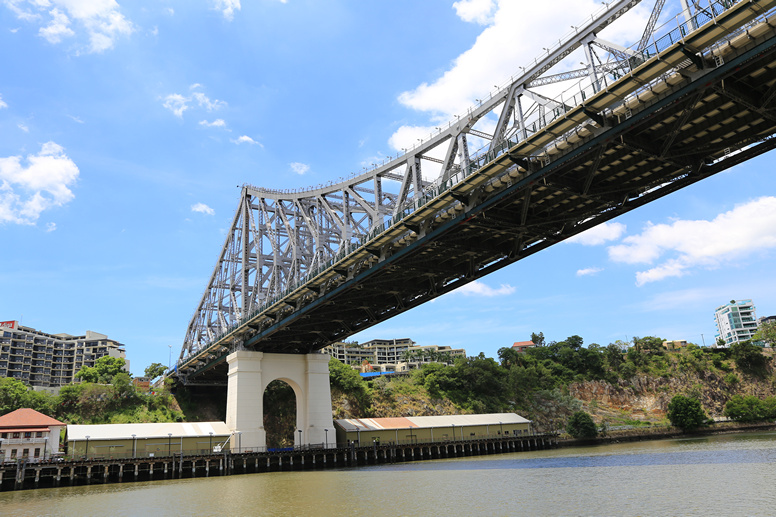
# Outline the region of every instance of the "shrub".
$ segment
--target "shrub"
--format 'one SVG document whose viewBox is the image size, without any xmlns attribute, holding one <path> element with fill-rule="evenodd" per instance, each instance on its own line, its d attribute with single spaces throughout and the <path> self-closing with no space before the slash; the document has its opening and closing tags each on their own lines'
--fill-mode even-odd
<svg viewBox="0 0 776 517">
<path fill-rule="evenodd" d="M 593 438 L 597 436 L 597 428 L 591 416 L 587 413 L 583 411 L 576 411 L 569 419 L 566 426 L 566 432 L 576 439 L 584 438 Z"/>
</svg>

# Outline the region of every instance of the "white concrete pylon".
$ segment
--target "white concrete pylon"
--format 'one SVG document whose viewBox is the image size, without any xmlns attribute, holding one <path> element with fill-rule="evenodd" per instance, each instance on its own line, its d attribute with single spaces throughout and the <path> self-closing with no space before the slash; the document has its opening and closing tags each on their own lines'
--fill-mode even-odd
<svg viewBox="0 0 776 517">
<path fill-rule="evenodd" d="M 250 351 L 238 351 L 226 357 L 229 364 L 226 424 L 234 433 L 231 444 L 233 449 L 237 447 L 237 430 L 241 433 L 242 450 L 266 447 L 266 432 L 263 426 L 263 395 L 268 385 L 275 380 L 282 380 L 291 386 L 296 396 L 297 418 L 294 436 L 295 445 L 326 444 L 325 429 L 333 429 L 328 363 L 329 356 L 321 353 L 305 354 L 274 354 Z"/>
</svg>

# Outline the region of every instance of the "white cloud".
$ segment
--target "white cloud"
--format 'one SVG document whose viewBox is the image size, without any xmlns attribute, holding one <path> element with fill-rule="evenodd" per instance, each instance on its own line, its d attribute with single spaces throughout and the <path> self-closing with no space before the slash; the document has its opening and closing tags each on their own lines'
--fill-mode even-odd
<svg viewBox="0 0 776 517">
<path fill-rule="evenodd" d="M 575 243 L 590 246 L 594 246 L 603 244 L 608 241 L 615 240 L 621 237 L 626 232 L 626 225 L 619 223 L 611 223 L 605 222 L 570 238 L 564 242 Z"/>
<path fill-rule="evenodd" d="M 260 145 L 261 147 L 261 144 L 250 137 L 246 135 L 242 135 L 236 139 L 230 140 L 234 143 L 240 145 L 238 144 L 247 143 L 253 145 Z"/>
<path fill-rule="evenodd" d="M 6 103 L 2 100 L 2 96 L 0 94 L 0 109 L 6 108 L 8 107 L 7 103 Z"/>
<path fill-rule="evenodd" d="M 207 127 L 225 127 L 226 125 L 225 121 L 222 119 L 217 119 L 212 122 L 208 122 L 207 120 L 203 120 L 198 123 L 201 125 Z"/>
<path fill-rule="evenodd" d="M 50 222 L 46 224 L 46 229 L 45 231 L 49 233 L 55 231 L 57 228 L 56 223 Z"/>
<path fill-rule="evenodd" d="M 579 276 L 583 276 L 594 275 L 602 271 L 604 269 L 600 268 L 592 267 L 590 268 L 586 268 L 578 270 L 577 269 L 576 275 Z"/>
<path fill-rule="evenodd" d="M 240 0 L 215 0 L 215 9 L 221 11 L 225 19 L 229 21 L 232 21 L 234 17 L 234 12 L 235 10 L 239 11 L 241 8 Z"/>
<path fill-rule="evenodd" d="M 495 289 L 480 281 L 473 281 L 455 290 L 455 292 L 468 296 L 480 296 L 489 297 L 509 295 L 515 292 L 515 288 L 507 284 L 502 284 L 499 288 Z"/>
<path fill-rule="evenodd" d="M 298 162 L 293 162 L 289 164 L 291 168 L 296 174 L 303 175 L 309 171 L 310 170 L 310 166 L 306 164 Z"/>
<path fill-rule="evenodd" d="M 170 7 L 169 6 L 166 10 L 167 13 L 171 16 L 173 16 L 175 13 L 174 9 Z"/>
<path fill-rule="evenodd" d="M 20 130 L 27 133 L 29 132 L 29 128 L 24 124 L 22 123 L 18 123 L 17 125 Z"/>
<path fill-rule="evenodd" d="M 80 124 L 84 124 L 84 121 L 78 117 L 72 115 L 68 115 L 68 117 L 72 119 L 75 122 Z"/>
<path fill-rule="evenodd" d="M 493 12 L 496 6 L 493 0 L 463 0 L 453 3 L 453 7 L 456 11 L 456 14 L 464 21 L 477 23 L 481 25 L 486 25 L 493 22 Z"/>
<path fill-rule="evenodd" d="M 212 100 L 205 94 L 197 91 L 188 96 L 176 93 L 167 95 L 164 99 L 163 107 L 168 109 L 181 119 L 184 111 L 190 108 L 189 103 L 196 102 L 199 107 L 204 107 L 208 112 L 219 109 L 227 105 L 226 101 L 216 100 Z M 189 88 L 192 90 L 203 87 L 200 83 L 195 83 Z"/>
<path fill-rule="evenodd" d="M 527 66 L 543 52 L 542 48 L 557 45 L 558 40 L 567 37 L 574 26 L 579 26 L 594 13 L 598 14 L 602 8 L 601 3 L 593 0 L 554 0 L 551 5 L 541 2 L 521 2 L 513 0 L 459 0 L 452 5 L 461 20 L 480 24 L 485 26 L 473 45 L 454 59 L 450 67 L 434 80 L 421 83 L 413 89 L 401 93 L 398 98 L 400 103 L 413 110 L 427 113 L 433 125 L 444 125 L 476 104 L 475 99 L 483 99 L 496 90 L 490 85 L 505 85 L 511 77 L 519 74 L 521 66 Z M 618 43 L 630 44 L 642 33 L 652 5 L 635 7 L 610 27 L 604 30 L 604 37 Z M 410 127 L 402 126 L 390 140 L 394 148 L 407 147 L 406 134 L 410 133 Z M 555 68 L 555 73 L 578 66 L 577 52 Z M 572 83 L 562 83 L 549 88 L 569 88 Z M 470 151 L 478 147 L 470 144 Z M 410 146 L 417 142 L 410 139 Z"/>
<path fill-rule="evenodd" d="M 669 255 L 663 262 L 648 270 L 636 273 L 637 286 L 671 277 L 682 277 L 694 268 L 712 269 L 733 260 L 776 247 L 776 197 L 769 196 L 760 198 L 738 206 L 727 212 L 720 214 L 712 220 L 677 220 L 669 224 L 648 224 L 641 234 L 626 237 L 619 245 L 611 246 L 608 250 L 610 258 L 615 261 L 631 264 L 651 264 L 663 257 Z"/>
<path fill-rule="evenodd" d="M 191 211 L 210 215 L 215 215 L 215 210 L 203 203 L 197 203 L 191 206 Z"/>
<path fill-rule="evenodd" d="M 74 195 L 70 188 L 78 179 L 79 169 L 65 153 L 63 148 L 54 142 L 47 142 L 41 146 L 39 154 L 26 156 L 26 167 L 22 162 L 22 156 L 13 156 L 0 159 L 0 223 L 35 224 L 43 211 L 55 207 L 62 206 L 73 199 Z"/>
<path fill-rule="evenodd" d="M 179 94 L 171 94 L 166 96 L 164 101 L 163 106 L 173 112 L 177 117 L 182 118 L 183 112 L 188 109 L 188 103 L 190 99 Z"/>
<path fill-rule="evenodd" d="M 58 44 L 65 38 L 72 38 L 84 32 L 88 41 L 80 46 L 88 52 L 97 53 L 113 48 L 116 39 L 121 36 L 128 36 L 135 30 L 133 24 L 121 13 L 119 4 L 114 0 L 6 0 L 5 5 L 14 12 L 19 19 L 41 25 L 38 34 L 52 44 Z"/>
</svg>

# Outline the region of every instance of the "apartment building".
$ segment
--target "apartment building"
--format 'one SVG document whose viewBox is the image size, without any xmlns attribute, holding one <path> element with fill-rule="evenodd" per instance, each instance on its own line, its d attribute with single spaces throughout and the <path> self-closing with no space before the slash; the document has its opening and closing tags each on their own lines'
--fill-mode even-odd
<svg viewBox="0 0 776 517">
<path fill-rule="evenodd" d="M 84 335 L 76 336 L 62 333 L 52 334 L 20 325 L 17 320 L 0 322 L 0 377 L 12 377 L 23 381 L 34 387 L 43 388 L 54 388 L 72 383 L 75 375 L 83 366 L 93 367 L 96 361 L 103 356 L 122 358 L 126 360 L 124 345 L 97 332 L 87 331 Z M 125 368 L 129 369 L 128 362 Z"/>
<path fill-rule="evenodd" d="M 387 340 L 377 339 L 360 344 L 356 343 L 335 343 L 323 349 L 326 353 L 346 364 L 357 366 L 367 363 L 371 370 L 386 372 L 398 372 L 417 367 L 421 364 L 435 361 L 446 360 L 452 361 L 455 357 L 466 356 L 465 349 L 454 349 L 449 346 L 428 345 L 424 346 L 418 346 L 409 338 Z"/>
<path fill-rule="evenodd" d="M 728 303 L 717 308 L 715 312 L 715 320 L 717 329 L 716 338 L 718 342 L 721 338 L 724 342 L 724 345 L 716 345 L 726 348 L 735 343 L 750 340 L 756 332 L 758 327 L 755 307 L 752 300 L 732 300 Z"/>
</svg>

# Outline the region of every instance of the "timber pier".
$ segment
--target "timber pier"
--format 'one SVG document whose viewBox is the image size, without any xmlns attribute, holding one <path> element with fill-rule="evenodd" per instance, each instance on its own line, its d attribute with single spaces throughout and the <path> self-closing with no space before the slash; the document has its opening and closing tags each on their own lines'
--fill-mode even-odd
<svg viewBox="0 0 776 517">
<path fill-rule="evenodd" d="M 341 446 L 325 449 L 323 445 L 298 447 L 292 450 L 270 451 L 225 452 L 209 454 L 176 454 L 155 457 L 70 459 L 65 461 L 35 462 L 22 460 L 0 464 L 0 491 L 6 491 L 54 487 L 203 477 L 297 470 L 343 468 L 372 465 L 518 452 L 554 448 L 559 444 L 555 434 L 539 434 L 522 437 L 494 437 L 472 440 L 451 440 L 427 443 L 394 443 Z"/>
</svg>

